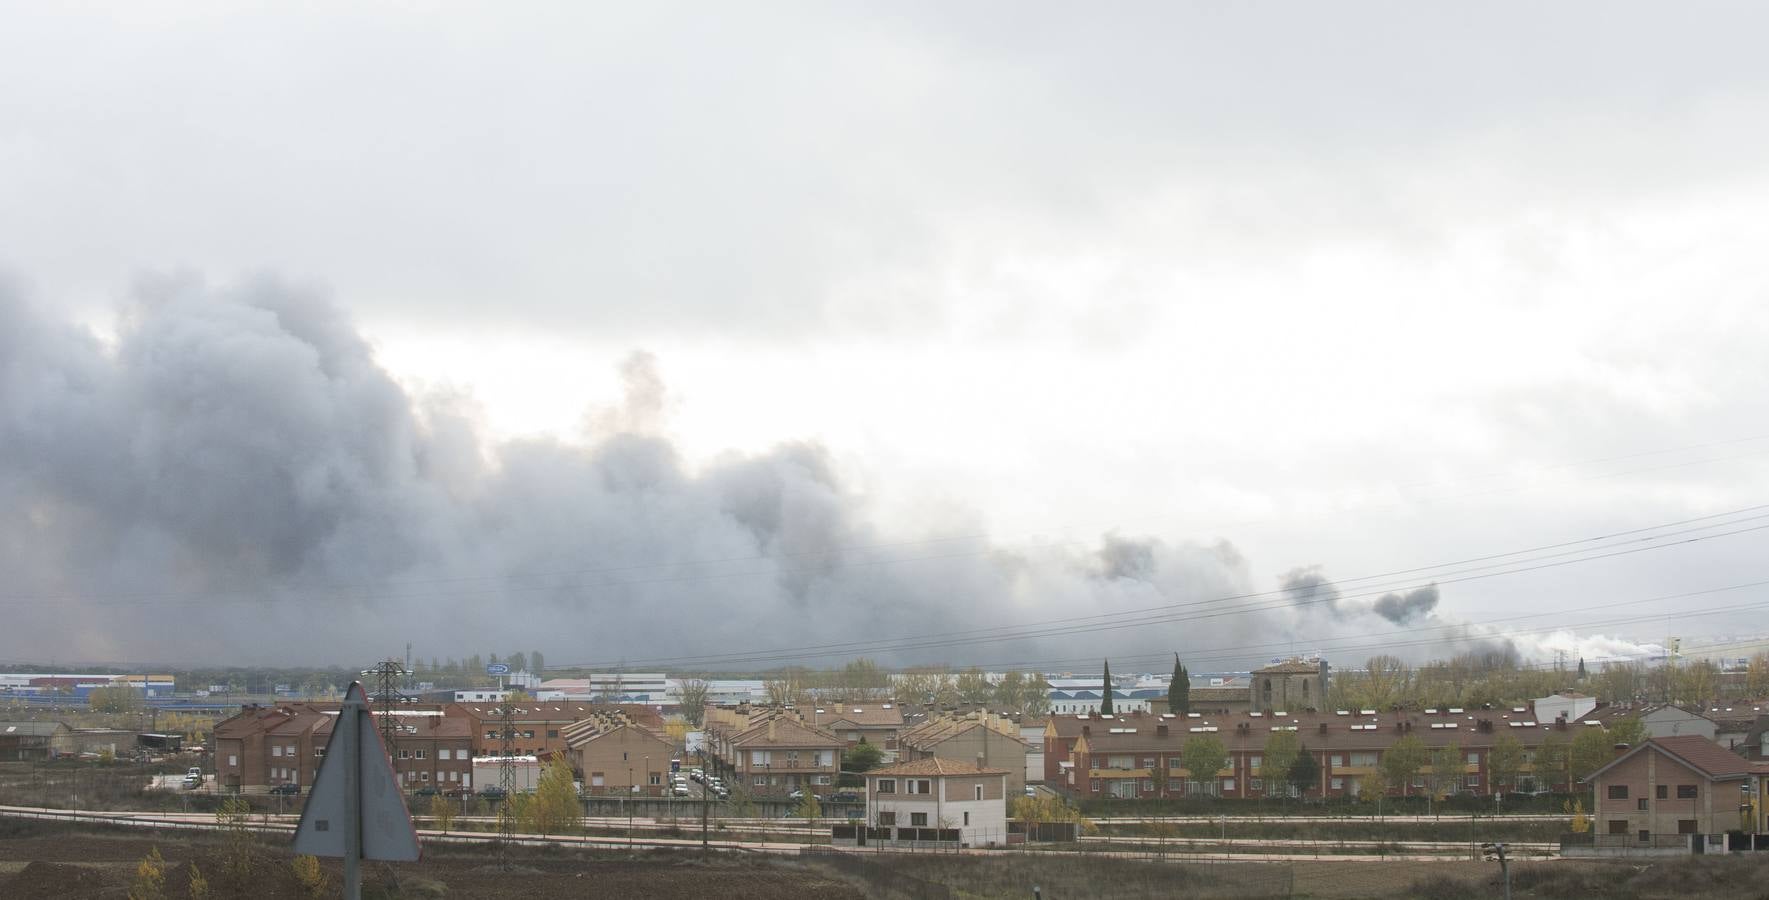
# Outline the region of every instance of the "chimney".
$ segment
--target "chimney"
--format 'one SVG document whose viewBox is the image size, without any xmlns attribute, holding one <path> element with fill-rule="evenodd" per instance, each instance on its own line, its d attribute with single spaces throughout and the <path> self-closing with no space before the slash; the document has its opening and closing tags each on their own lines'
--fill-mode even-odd
<svg viewBox="0 0 1769 900">
<path fill-rule="evenodd" d="M 1089 724 L 1084 724 L 1082 728 L 1082 736 L 1089 736 L 1091 733 L 1091 728 Z"/>
<path fill-rule="evenodd" d="M 1157 736 L 1167 736 L 1169 733 L 1169 727 L 1167 723 L 1163 722 L 1157 725 Z"/>
<path fill-rule="evenodd" d="M 776 724 L 776 719 L 770 718 L 767 725 L 767 739 L 772 743 L 776 738 L 777 733 Z"/>
<path fill-rule="evenodd" d="M 1329 729 L 1326 722 L 1320 722 L 1318 728 L 1319 733 L 1323 734 L 1327 734 Z"/>
</svg>

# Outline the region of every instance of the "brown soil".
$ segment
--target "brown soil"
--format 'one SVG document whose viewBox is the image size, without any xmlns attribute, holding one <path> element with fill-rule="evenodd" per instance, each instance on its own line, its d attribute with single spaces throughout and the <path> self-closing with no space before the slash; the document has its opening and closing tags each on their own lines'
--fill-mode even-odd
<svg viewBox="0 0 1769 900">
<path fill-rule="evenodd" d="M 514 856 L 515 872 L 504 872 L 488 849 L 448 847 L 426 851 L 426 860 L 412 864 L 364 863 L 364 897 L 522 898 L 528 900 L 597 896 L 754 900 L 784 897 L 861 900 L 866 894 L 838 876 L 805 866 L 792 859 L 716 855 L 705 863 L 689 853 L 661 852 L 631 858 L 523 849 Z M 171 898 L 188 897 L 189 865 L 195 863 L 209 882 L 213 898 L 249 897 L 253 900 L 279 900 L 307 897 L 295 879 L 286 848 L 261 847 L 253 853 L 248 877 L 229 877 L 220 843 L 177 834 L 157 835 L 64 833 L 56 835 L 10 836 L 0 842 L 0 898 L 124 898 L 134 878 L 136 863 L 156 845 L 166 862 L 166 895 Z M 336 896 L 342 873 L 338 860 L 321 860 L 331 886 L 327 896 Z"/>
</svg>

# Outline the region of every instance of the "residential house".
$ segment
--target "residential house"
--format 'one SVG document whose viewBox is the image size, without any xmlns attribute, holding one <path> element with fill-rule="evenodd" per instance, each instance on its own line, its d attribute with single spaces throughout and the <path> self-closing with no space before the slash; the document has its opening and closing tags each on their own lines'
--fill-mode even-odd
<svg viewBox="0 0 1769 900">
<path fill-rule="evenodd" d="M 725 774 L 732 787 L 740 785 L 756 795 L 783 795 L 804 787 L 818 793 L 832 790 L 839 772 L 840 756 L 846 742 L 832 733 L 786 714 L 766 715 L 746 729 L 732 734 L 722 734 L 715 750 L 715 769 Z"/>
<path fill-rule="evenodd" d="M 1684 735 L 1696 735 L 1712 741 L 1716 733 L 1716 722 L 1705 715 L 1677 705 L 1664 705 L 1643 709 L 1637 716 L 1651 737 L 1670 737 Z"/>
<path fill-rule="evenodd" d="M 1007 844 L 1007 769 L 981 766 L 967 761 L 948 760 L 935 757 L 902 762 L 865 773 L 866 789 L 866 821 L 871 827 L 888 830 L 887 841 L 921 843 L 955 843 L 969 848 Z"/>
<path fill-rule="evenodd" d="M 1579 720 L 1542 721 L 1525 706 L 1506 710 L 1470 710 L 1454 707 L 1419 711 L 1334 710 L 1326 713 L 1277 711 L 1271 713 L 1101 716 L 1051 716 L 1044 736 L 1046 785 L 1072 796 L 1138 798 L 1199 792 L 1242 799 L 1287 792 L 1287 772 L 1266 771 L 1266 743 L 1277 734 L 1291 734 L 1319 763 L 1319 783 L 1306 792 L 1308 796 L 1354 796 L 1363 792 L 1365 779 L 1376 773 L 1386 752 L 1403 736 L 1415 736 L 1431 753 L 1453 748 L 1459 761 L 1454 773 L 1436 773 L 1427 764 L 1407 785 L 1389 784 L 1390 793 L 1414 793 L 1432 786 L 1451 793 L 1490 793 L 1493 788 L 1489 767 L 1491 751 L 1501 734 L 1513 735 L 1522 747 L 1521 789 L 1554 777 L 1534 770 L 1534 756 L 1548 739 L 1570 744 L 1579 729 L 1607 727 L 1599 709 Z M 1194 774 L 1184 768 L 1183 753 L 1188 740 L 1205 736 L 1218 740 L 1228 757 L 1220 772 Z"/>
<path fill-rule="evenodd" d="M 1044 777 L 1044 748 L 1043 737 L 1046 721 L 1046 717 L 1026 715 L 1021 717 L 1018 722 L 1020 739 L 1027 747 L 1025 771 L 1025 780 L 1027 784 L 1043 782 Z"/>
<path fill-rule="evenodd" d="M 901 706 L 889 701 L 833 704 L 825 707 L 814 707 L 811 723 L 832 732 L 843 739 L 849 749 L 864 741 L 881 749 L 887 762 L 897 759 L 899 734 L 904 729 L 904 717 Z"/>
<path fill-rule="evenodd" d="M 216 747 L 215 765 L 218 783 L 224 789 L 254 793 L 282 783 L 310 788 L 326 751 L 339 712 L 336 704 L 291 703 L 268 707 L 251 707 L 217 725 L 214 731 Z M 378 729 L 388 716 L 394 720 L 387 749 L 400 784 L 409 790 L 432 786 L 444 791 L 471 790 L 471 737 L 466 720 L 448 717 L 439 710 L 398 708 L 387 713 L 375 712 Z"/>
<path fill-rule="evenodd" d="M 966 716 L 942 716 L 930 719 L 903 733 L 900 740 L 901 749 L 900 758 L 905 761 L 934 758 L 968 761 L 986 767 L 999 768 L 1008 772 L 1008 791 L 1016 796 L 1023 792 L 1028 751 L 1027 743 L 1021 739 L 1018 726 L 1008 719 L 995 714 L 979 712 Z"/>
<path fill-rule="evenodd" d="M 1719 835 L 1732 830 L 1753 830 L 1749 809 L 1752 789 L 1757 788 L 1764 767 L 1747 760 L 1699 734 L 1652 738 L 1627 750 L 1586 778 L 1595 796 L 1591 817 L 1598 847 L 1688 847 L 1689 835 Z"/>
<path fill-rule="evenodd" d="M 638 793 L 661 796 L 669 791 L 668 775 L 675 748 L 673 743 L 652 729 L 639 725 L 622 713 L 614 712 L 595 716 L 566 726 L 563 734 L 573 766 L 580 775 L 584 792 L 593 794 Z"/>
<path fill-rule="evenodd" d="M 655 709 L 642 705 L 595 704 L 585 701 L 559 700 L 536 700 L 513 705 L 510 718 L 512 735 L 510 754 L 540 756 L 568 751 L 563 731 L 568 725 L 617 708 L 630 720 L 662 730 L 662 719 Z M 444 708 L 449 717 L 463 717 L 469 721 L 475 755 L 496 756 L 503 753 L 503 704 L 457 703 Z"/>
</svg>

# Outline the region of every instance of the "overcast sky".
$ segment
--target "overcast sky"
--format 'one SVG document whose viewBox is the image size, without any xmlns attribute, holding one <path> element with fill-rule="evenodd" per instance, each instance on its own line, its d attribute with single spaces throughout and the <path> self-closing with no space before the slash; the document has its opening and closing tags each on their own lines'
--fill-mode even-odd
<svg viewBox="0 0 1769 900">
<path fill-rule="evenodd" d="M 0 634 L 0 658 L 367 662 L 416 640 L 420 657 L 540 647 L 556 663 L 763 649 L 1097 613 L 1279 586 L 1283 574 L 1314 565 L 1330 581 L 1533 547 L 1769 503 L 1769 292 L 1760 214 L 1769 206 L 1769 13 L 1758 3 L 1361 3 L 411 4 L 8 4 L 0 37 L 0 309 L 15 333 L 0 348 L 0 582 L 23 618 Z M 1439 622 L 1476 622 L 1768 580 L 1761 531 L 1441 589 Z M 950 571 L 938 560 L 867 559 L 867 579 L 740 589 L 689 565 L 751 553 L 772 558 L 984 535 Z M 1193 627 L 961 648 L 924 657 L 1002 662 L 1247 644 Z M 1581 630 L 1573 653 L 1685 635 L 1760 633 L 1761 611 L 1690 617 L 1682 600 L 1630 607 L 1665 619 Z M 510 592 L 509 578 L 666 565 L 644 597 Z M 741 475 L 784 466 L 819 486 L 824 520 L 770 494 L 766 527 L 734 510 L 757 496 Z M 1235 664 L 1372 630 L 1298 617 L 1248 632 L 1292 646 L 1245 651 Z M 379 585 L 369 599 L 327 602 L 339 625 L 265 648 L 263 628 L 311 629 L 302 597 L 333 584 Z M 595 470 L 608 494 L 538 498 L 512 486 L 555 465 Z M 1120 538 L 1174 557 L 1141 593 L 1106 558 Z M 627 438 L 649 442 L 643 489 L 607 489 L 612 446 Z M 482 593 L 429 614 L 408 592 L 451 579 L 481 579 Z M 292 372 L 323 375 L 290 416 L 265 412 Z M 223 647 L 164 624 L 193 611 L 225 622 Z M 239 494 L 142 496 L 141 482 L 212 487 L 225 471 Z M 229 442 L 283 430 L 332 432 L 309 456 L 301 441 Z M 233 525 L 252 515 L 303 524 L 245 539 Z M 511 524 L 546 502 L 610 506 Z M 721 632 L 714 623 L 766 614 L 794 623 Z M 392 468 L 334 464 L 372 443 Z M 1769 603 L 1762 588 L 1695 605 Z M 330 473 L 320 502 L 304 466 Z M 1615 617 L 1568 611 L 1555 625 Z"/>
</svg>

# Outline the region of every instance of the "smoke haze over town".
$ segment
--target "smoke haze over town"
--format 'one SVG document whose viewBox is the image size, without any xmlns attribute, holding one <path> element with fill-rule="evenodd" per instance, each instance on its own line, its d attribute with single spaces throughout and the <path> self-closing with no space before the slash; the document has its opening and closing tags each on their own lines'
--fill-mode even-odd
<svg viewBox="0 0 1769 900">
<path fill-rule="evenodd" d="M 1116 23 L 1062 5 L 787 6 L 378 10 L 204 7 L 162 18 L 99 6 L 16 10 L 0 38 L 0 660 L 364 663 L 414 643 L 420 657 L 539 647 L 551 662 L 736 670 L 848 660 L 1093 670 L 1105 655 L 1159 671 L 1180 650 L 1196 672 L 1320 649 L 1347 667 L 1384 650 L 1415 659 L 1500 649 L 1530 660 L 1651 657 L 1669 637 L 1751 633 L 1762 589 L 1676 598 L 1769 579 L 1752 523 L 1506 573 L 1494 557 L 1769 504 L 1769 276 L 1753 235 L 1769 194 L 1769 73 L 1752 26 L 1714 31 L 1639 3 L 1544 8 L 1528 33 L 1477 12 L 1387 7 L 1130 6 Z"/>
</svg>

